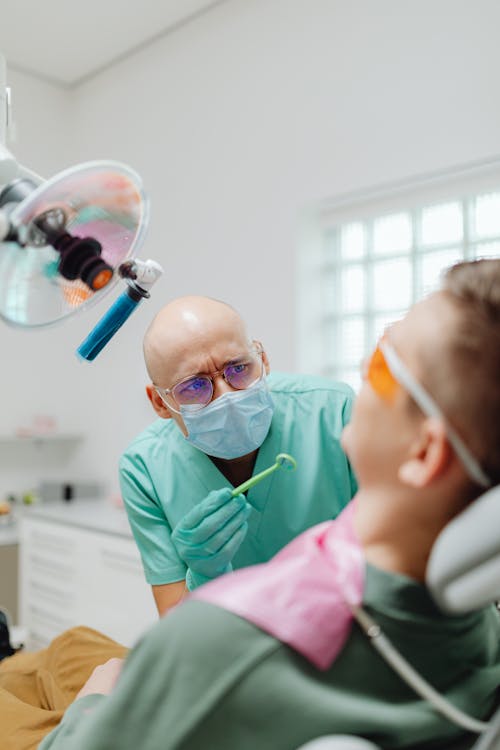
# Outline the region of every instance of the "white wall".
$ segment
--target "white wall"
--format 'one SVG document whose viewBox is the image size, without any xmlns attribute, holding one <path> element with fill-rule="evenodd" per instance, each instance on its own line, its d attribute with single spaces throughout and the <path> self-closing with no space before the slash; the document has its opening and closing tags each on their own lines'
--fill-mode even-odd
<svg viewBox="0 0 500 750">
<path fill-rule="evenodd" d="M 7 62 L 7 83 L 11 90 L 14 126 L 13 140 L 9 141 L 9 147 L 20 162 L 42 175 L 47 177 L 67 167 L 74 153 L 74 135 L 71 125 L 71 110 L 72 98 L 68 90 L 12 69 Z"/>
<path fill-rule="evenodd" d="M 165 275 L 155 292 L 92 365 L 77 365 L 71 351 L 102 310 L 46 334 L 1 334 L 19 355 L 22 346 L 36 355 L 36 365 L 8 362 L 8 379 L 24 384 L 18 409 L 27 414 L 42 406 L 59 414 L 61 426 L 84 430 L 90 437 L 74 468 L 112 480 L 120 449 L 149 420 L 140 347 L 143 330 L 157 309 L 170 298 L 188 292 L 214 295 L 235 304 L 247 318 L 252 334 L 264 340 L 275 368 L 294 368 L 296 315 L 294 263 L 300 215 L 304 208 L 336 194 L 484 158 L 500 152 L 500 100 L 498 96 L 500 63 L 500 4 L 495 0 L 249 0 L 231 0 L 79 87 L 71 97 L 71 137 L 64 147 L 70 161 L 107 157 L 126 161 L 142 175 L 152 201 L 152 221 L 143 257 L 154 257 L 164 265 Z M 34 133 L 30 147 L 35 164 L 39 147 Z M 33 392 L 25 387 L 35 379 L 39 383 Z"/>
<path fill-rule="evenodd" d="M 0 322 L 1 355 L 0 360 L 0 435 L 12 434 L 17 427 L 31 423 L 33 416 L 39 414 L 52 414 L 57 418 L 61 429 L 83 429 L 85 425 L 77 420 L 69 407 L 70 402 L 68 383 L 74 364 L 68 354 L 72 334 L 69 326 L 47 330 L 42 333 L 12 329 Z M 40 174 L 48 177 L 66 167 L 72 160 L 71 98 L 65 90 L 7 68 L 7 83 L 11 87 L 16 136 L 9 146 L 20 162 Z M 67 450 L 41 449 L 26 446 L 21 451 L 1 444 L 0 449 L 0 497 L 7 492 L 28 490 L 42 477 L 58 476 L 66 473 Z"/>
</svg>

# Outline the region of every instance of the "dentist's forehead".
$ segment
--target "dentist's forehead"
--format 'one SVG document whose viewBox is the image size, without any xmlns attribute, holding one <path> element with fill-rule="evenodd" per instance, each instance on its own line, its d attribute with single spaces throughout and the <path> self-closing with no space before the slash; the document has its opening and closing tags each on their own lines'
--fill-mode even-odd
<svg viewBox="0 0 500 750">
<path fill-rule="evenodd" d="M 211 298 L 191 296 L 177 299 L 165 306 L 156 316 L 145 335 L 144 344 L 144 355 L 148 371 L 154 383 L 160 377 L 176 378 L 184 375 L 186 366 L 190 374 L 198 369 L 197 360 L 213 356 L 219 359 L 229 359 L 239 354 L 247 343 L 248 339 L 245 325 L 240 315 L 231 306 Z"/>
</svg>

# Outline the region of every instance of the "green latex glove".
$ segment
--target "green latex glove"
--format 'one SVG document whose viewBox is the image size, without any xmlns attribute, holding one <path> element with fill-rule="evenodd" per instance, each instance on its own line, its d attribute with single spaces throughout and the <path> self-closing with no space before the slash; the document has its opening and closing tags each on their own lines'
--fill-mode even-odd
<svg viewBox="0 0 500 750">
<path fill-rule="evenodd" d="M 243 494 L 239 494 L 234 497 L 230 488 L 212 491 L 177 524 L 172 533 L 172 540 L 179 555 L 188 568 L 187 585 L 190 590 L 231 570 L 231 562 L 246 535 L 248 528 L 247 520 L 252 510 Z"/>
</svg>

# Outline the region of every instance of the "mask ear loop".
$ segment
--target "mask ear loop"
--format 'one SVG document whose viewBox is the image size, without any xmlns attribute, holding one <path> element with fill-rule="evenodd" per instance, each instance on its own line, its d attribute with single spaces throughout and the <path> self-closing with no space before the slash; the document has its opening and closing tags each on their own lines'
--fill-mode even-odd
<svg viewBox="0 0 500 750">
<path fill-rule="evenodd" d="M 483 470 L 479 463 L 453 428 L 447 421 L 438 405 L 430 395 L 414 377 L 401 360 L 393 348 L 387 341 L 380 341 L 380 348 L 394 377 L 410 394 L 426 416 L 439 418 L 444 423 L 449 441 L 469 476 L 477 483 L 483 487 L 490 487 L 492 482 Z"/>
</svg>

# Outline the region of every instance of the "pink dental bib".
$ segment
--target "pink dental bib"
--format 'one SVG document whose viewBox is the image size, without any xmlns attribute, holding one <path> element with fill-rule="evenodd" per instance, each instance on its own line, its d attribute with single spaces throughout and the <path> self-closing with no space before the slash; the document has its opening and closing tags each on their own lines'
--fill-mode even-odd
<svg viewBox="0 0 500 750">
<path fill-rule="evenodd" d="M 296 538 L 267 563 L 246 568 L 215 580 L 195 591 L 189 598 L 214 604 L 248 620 L 297 651 L 322 670 L 329 668 L 342 648 L 349 634 L 352 618 L 350 604 L 359 605 L 362 599 L 364 583 L 364 556 L 353 527 L 355 502 L 351 501 L 337 519 L 317 525 Z"/>
</svg>

